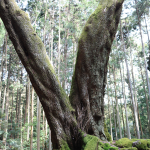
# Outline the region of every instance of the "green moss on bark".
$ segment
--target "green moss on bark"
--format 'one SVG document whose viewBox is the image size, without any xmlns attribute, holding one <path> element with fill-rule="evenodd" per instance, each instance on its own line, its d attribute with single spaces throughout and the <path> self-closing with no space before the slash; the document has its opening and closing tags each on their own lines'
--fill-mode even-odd
<svg viewBox="0 0 150 150">
<path fill-rule="evenodd" d="M 70 150 L 69 146 L 68 145 L 65 141 L 62 141 L 62 146 L 60 150 Z"/>
<path fill-rule="evenodd" d="M 108 141 L 112 141 L 111 135 L 109 133 L 105 122 L 104 125 L 104 129 L 105 135 Z"/>
</svg>

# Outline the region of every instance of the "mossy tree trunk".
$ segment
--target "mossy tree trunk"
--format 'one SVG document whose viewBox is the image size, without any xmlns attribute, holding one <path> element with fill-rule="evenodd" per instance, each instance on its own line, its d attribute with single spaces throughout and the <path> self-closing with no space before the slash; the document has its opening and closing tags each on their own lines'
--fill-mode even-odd
<svg viewBox="0 0 150 150">
<path fill-rule="evenodd" d="M 8 33 L 17 53 L 28 73 L 32 84 L 39 97 L 44 110 L 49 125 L 51 130 L 53 147 L 57 149 L 61 148 L 64 143 L 68 144 L 71 150 L 75 149 L 75 129 L 82 129 L 89 134 L 93 134 L 102 139 L 106 139 L 104 132 L 103 115 L 104 117 L 104 93 L 107 70 L 107 65 L 112 44 L 117 28 L 121 12 L 122 6 L 124 0 L 109 0 L 101 1 L 94 13 L 91 15 L 86 24 L 79 40 L 77 58 L 70 96 L 69 99 L 66 95 L 60 85 L 51 65 L 44 46 L 41 40 L 32 27 L 27 14 L 18 7 L 14 0 L 0 0 L 0 16 L 3 21 Z"/>
</svg>

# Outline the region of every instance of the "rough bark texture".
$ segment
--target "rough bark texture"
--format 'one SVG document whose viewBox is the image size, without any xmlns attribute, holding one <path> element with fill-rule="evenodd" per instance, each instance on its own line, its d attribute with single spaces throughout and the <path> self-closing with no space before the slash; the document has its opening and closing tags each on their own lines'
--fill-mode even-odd
<svg viewBox="0 0 150 150">
<path fill-rule="evenodd" d="M 107 72 L 107 65 L 109 57 L 109 54 L 111 50 L 111 46 L 116 32 L 120 16 L 123 0 L 119 1 L 113 0 L 104 0 L 106 1 L 101 1 L 99 5 L 95 11 L 90 17 L 87 22 L 83 30 L 80 38 L 78 44 L 78 51 L 75 69 L 72 82 L 72 86 L 70 96 L 70 100 L 72 105 L 75 110 L 75 114 L 80 125 L 88 134 L 92 134 L 104 140 L 106 138 L 104 134 L 103 115 L 104 117 L 104 95 L 105 83 Z"/>
<path fill-rule="evenodd" d="M 68 98 L 62 89 L 50 63 L 50 61 L 46 53 L 46 51 L 42 42 L 32 27 L 28 15 L 17 6 L 14 0 L 0 0 L 0 15 L 8 32 L 10 38 L 21 60 L 29 75 L 32 84 L 39 97 L 44 110 L 49 125 L 51 130 L 53 147 L 55 149 L 61 148 L 63 144 L 68 144 L 71 150 L 78 149 L 74 147 L 75 140 L 74 135 L 77 128 L 77 119 L 81 129 L 84 123 L 86 129 L 89 134 L 93 134 L 102 139 L 105 139 L 103 128 L 104 103 L 103 101 L 105 84 L 105 80 L 107 72 L 107 64 L 112 42 L 117 29 L 118 24 L 121 12 L 122 4 L 124 0 L 109 0 L 101 1 L 98 7 L 86 23 L 79 41 L 77 61 L 73 78 L 73 82 L 70 100 L 74 110 L 71 106 Z M 81 114 L 81 119 L 79 119 L 79 114 Z M 75 118 L 72 114 L 76 114 Z"/>
</svg>

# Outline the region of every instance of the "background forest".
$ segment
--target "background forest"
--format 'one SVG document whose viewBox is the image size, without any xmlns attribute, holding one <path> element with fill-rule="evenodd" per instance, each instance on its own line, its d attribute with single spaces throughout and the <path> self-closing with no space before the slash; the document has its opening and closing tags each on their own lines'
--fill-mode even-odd
<svg viewBox="0 0 150 150">
<path fill-rule="evenodd" d="M 132 138 L 137 138 L 137 124 L 139 124 L 139 132 L 141 139 L 150 138 L 150 90 L 148 64 L 149 63 L 148 59 L 150 51 L 150 39 L 149 35 L 150 31 L 150 0 L 126 0 L 124 3 L 122 14 L 115 39 L 112 47 L 111 56 L 109 60 L 107 82 L 105 93 L 105 122 L 112 139 L 115 140 L 125 137 Z M 0 149 L 15 149 L 20 150 L 31 149 L 35 150 L 38 149 L 49 149 L 50 142 L 50 132 L 43 109 L 35 92 L 31 84 L 28 76 L 16 53 L 12 44 L 9 39 L 8 35 L 1 20 L 0 21 L 0 102 Z M 42 40 L 46 48 L 49 57 L 62 86 L 69 96 L 71 86 L 71 82 L 75 64 L 77 47 L 79 38 L 86 21 L 92 12 L 94 11 L 98 4 L 97 0 L 30 0 L 17 0 L 18 4 L 23 10 L 27 12 L 30 17 L 32 25 Z"/>
</svg>

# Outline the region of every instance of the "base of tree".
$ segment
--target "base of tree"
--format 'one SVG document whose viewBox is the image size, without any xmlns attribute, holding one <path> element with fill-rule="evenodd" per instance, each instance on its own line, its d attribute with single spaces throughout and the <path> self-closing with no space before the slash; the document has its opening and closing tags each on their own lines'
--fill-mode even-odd
<svg viewBox="0 0 150 150">
<path fill-rule="evenodd" d="M 123 138 L 117 141 L 111 142 L 106 141 L 102 141 L 98 138 L 95 136 L 90 135 L 86 134 L 81 135 L 83 136 L 83 142 L 82 149 L 80 150 L 119 150 L 117 149 L 124 150 L 150 150 L 150 139 L 131 139 L 131 140 L 127 138 Z M 59 150 L 70 150 L 70 149 L 67 144 L 67 143 L 64 142 L 61 149 Z"/>
</svg>

